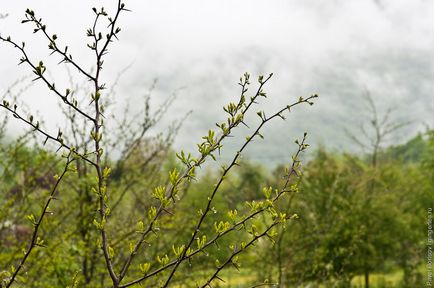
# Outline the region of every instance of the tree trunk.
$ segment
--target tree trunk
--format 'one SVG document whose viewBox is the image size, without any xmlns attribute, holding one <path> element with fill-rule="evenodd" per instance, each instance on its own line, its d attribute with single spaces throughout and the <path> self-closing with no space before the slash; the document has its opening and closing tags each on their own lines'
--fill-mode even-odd
<svg viewBox="0 0 434 288">
<path fill-rule="evenodd" d="M 367 270 L 365 270 L 364 278 L 365 280 L 365 288 L 369 288 L 369 271 Z"/>
</svg>

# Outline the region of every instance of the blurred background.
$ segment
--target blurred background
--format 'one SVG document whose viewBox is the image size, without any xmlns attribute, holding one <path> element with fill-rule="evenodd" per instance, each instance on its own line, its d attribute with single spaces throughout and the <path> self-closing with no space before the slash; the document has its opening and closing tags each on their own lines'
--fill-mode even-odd
<svg viewBox="0 0 434 288">
<path fill-rule="evenodd" d="M 302 96 L 318 93 L 321 97 L 313 109 L 299 109 L 286 122 L 276 121 L 266 132 L 266 141 L 251 148 L 248 155 L 256 154 L 258 159 L 274 165 L 288 155 L 271 147 L 290 147 L 293 138 L 300 137 L 305 130 L 311 135 L 311 143 L 332 148 L 354 151 L 359 148 L 347 136 L 345 130 L 356 132 L 357 128 L 367 117 L 363 97 L 370 92 L 381 114 L 392 108 L 391 117 L 410 123 L 388 140 L 401 143 L 432 124 L 434 104 L 432 93 L 434 41 L 434 4 L 429 1 L 382 1 L 274 1 L 267 3 L 260 1 L 130 1 L 131 14 L 121 16 L 122 40 L 112 46 L 104 68 L 103 78 L 110 84 L 118 73 L 123 73 L 117 89 L 116 102 L 121 103 L 128 101 L 134 107 L 157 79 L 151 102 L 154 108 L 176 92 L 177 98 L 157 130 L 165 129 L 170 122 L 192 112 L 184 123 L 174 145 L 178 150 L 191 148 L 209 128 L 222 119 L 221 106 L 239 96 L 238 78 L 246 71 L 254 76 L 271 73 L 275 75 L 266 87 L 269 97 L 262 109 L 271 112 Z M 59 43 L 67 45 L 77 61 L 92 67 L 92 54 L 82 38 L 92 21 L 93 12 L 74 2 L 49 1 L 44 2 L 10 1 L 2 4 L 1 13 L 9 16 L 0 21 L 0 33 L 11 36 L 19 42 L 26 40 L 33 59 L 45 59 L 49 52 L 44 39 L 32 33 L 31 27 L 20 24 L 26 8 L 33 8 L 46 23 L 52 33 L 59 33 Z M 51 95 L 40 92 L 41 84 L 35 84 L 25 98 L 34 110 L 38 110 L 51 126 L 62 125 L 60 116 L 54 108 L 57 100 Z M 15 67 L 19 55 L 9 47 L 2 45 L 1 86 L 3 91 L 17 79 L 29 75 L 26 67 Z M 56 83 L 64 83 L 68 79 L 62 67 L 56 67 L 57 59 L 48 66 Z M 86 6 L 105 5 L 108 11 L 113 8 L 110 1 L 89 1 Z M 13 136 L 16 125 L 9 131 Z"/>
</svg>

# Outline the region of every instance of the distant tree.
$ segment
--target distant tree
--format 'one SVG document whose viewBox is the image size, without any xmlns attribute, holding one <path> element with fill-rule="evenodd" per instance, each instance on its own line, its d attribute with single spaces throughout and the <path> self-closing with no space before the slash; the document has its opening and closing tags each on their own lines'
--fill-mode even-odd
<svg viewBox="0 0 434 288">
<path fill-rule="evenodd" d="M 300 216 L 300 221 L 287 223 L 285 231 L 281 226 L 275 241 L 266 249 L 261 250 L 253 261 L 255 265 L 261 265 L 259 278 L 267 278 L 287 286 L 294 286 L 312 284 L 330 287 L 350 287 L 353 277 L 364 274 L 366 287 L 370 285 L 369 274 L 374 273 L 386 273 L 396 269 L 403 269 L 402 287 L 418 287 L 422 285 L 420 274 L 417 269 L 423 260 L 424 219 L 427 207 L 432 206 L 433 201 L 430 197 L 430 169 L 427 160 L 433 153 L 427 153 L 429 142 L 423 136 L 417 136 L 406 144 L 387 147 L 383 138 L 403 126 L 378 119 L 378 115 L 369 120 L 374 136 L 369 138 L 365 148 L 369 153 L 358 156 L 347 154 L 332 153 L 322 149 L 303 167 L 303 175 L 299 188 L 301 193 L 295 199 L 289 209 Z M 279 169 L 273 173 L 277 176 L 282 175 L 283 169 Z M 376 111 L 375 103 L 371 100 L 372 110 Z M 360 143 L 364 144 L 363 139 L 355 139 Z"/>
</svg>

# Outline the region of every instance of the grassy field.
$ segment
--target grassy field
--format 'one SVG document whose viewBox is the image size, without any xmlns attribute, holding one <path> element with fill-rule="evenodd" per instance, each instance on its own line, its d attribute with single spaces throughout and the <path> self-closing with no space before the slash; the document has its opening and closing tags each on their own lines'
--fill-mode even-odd
<svg viewBox="0 0 434 288">
<path fill-rule="evenodd" d="M 256 282 L 255 278 L 254 273 L 240 272 L 236 272 L 230 273 L 226 272 L 222 277 L 225 281 L 225 283 L 221 282 L 218 286 L 213 286 L 215 287 L 240 288 L 252 287 L 256 285 L 261 284 Z M 370 275 L 370 282 L 371 288 L 393 288 L 397 287 L 402 280 L 403 276 L 403 270 L 398 270 L 385 274 L 379 273 Z M 362 274 L 358 276 L 354 277 L 351 283 L 353 288 L 364 288 L 364 278 Z M 322 288 L 328 288 L 325 286 L 319 286 Z M 422 272 L 423 267 L 421 267 L 420 272 Z"/>
<path fill-rule="evenodd" d="M 374 288 L 387 288 L 398 287 L 398 285 L 402 279 L 403 277 L 403 273 L 402 269 L 397 271 L 386 274 L 372 274 L 370 275 L 370 279 L 371 287 Z M 355 288 L 363 288 L 364 286 L 364 277 L 362 276 L 356 276 L 352 281 L 352 286 Z"/>
</svg>

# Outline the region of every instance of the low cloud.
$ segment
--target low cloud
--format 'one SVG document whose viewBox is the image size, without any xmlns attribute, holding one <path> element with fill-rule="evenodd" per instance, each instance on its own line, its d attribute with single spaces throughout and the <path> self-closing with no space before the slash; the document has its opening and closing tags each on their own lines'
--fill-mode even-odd
<svg viewBox="0 0 434 288">
<path fill-rule="evenodd" d="M 293 140 L 306 130 L 312 135 L 311 142 L 342 149 L 354 149 L 354 145 L 345 135 L 343 128 L 352 129 L 367 118 L 361 108 L 365 91 L 369 90 L 382 112 L 391 106 L 396 107 L 395 118 L 414 121 L 401 133 L 411 135 L 422 129 L 424 124 L 433 125 L 434 100 L 431 95 L 434 63 L 434 3 L 422 0 L 408 1 L 401 0 L 363 1 L 352 0 L 316 1 L 228 1 L 169 1 L 127 1 L 134 13 L 125 15 L 121 20 L 123 31 L 120 42 L 113 46 L 105 70 L 107 80 L 128 64 L 133 63 L 133 67 L 126 73 L 118 90 L 118 96 L 137 101 L 155 77 L 160 80 L 152 102 L 155 107 L 178 88 L 183 87 L 166 120 L 159 126 L 163 130 L 170 122 L 193 110 L 193 114 L 186 121 L 175 144 L 177 149 L 192 147 L 209 128 L 213 128 L 215 122 L 225 120 L 220 107 L 239 96 L 238 77 L 247 70 L 254 76 L 274 72 L 275 76 L 267 87 L 270 97 L 260 108 L 270 112 L 302 96 L 318 92 L 321 97 L 314 107 L 301 107 L 283 123 L 276 123 L 268 127 L 267 140 L 249 150 L 252 158 L 258 154 L 272 162 L 277 162 L 287 158 L 287 153 L 280 147 L 290 147 Z M 55 24 L 56 31 L 65 31 L 65 38 L 71 39 L 75 53 L 84 61 L 90 59 L 81 38 L 91 18 L 90 8 L 83 4 L 61 3 L 51 0 L 32 5 L 39 15 Z M 0 32 L 27 37 L 19 23 L 19 12 L 27 3 L 6 2 L 3 9 L 11 15 L 3 21 Z M 0 53 L 8 56 L 0 71 L 11 82 L 20 75 L 11 73 L 15 68 L 11 51 L 0 46 Z M 52 111 L 34 103 L 34 107 L 40 109 L 42 114 Z M 107 8 L 114 4 L 109 1 L 97 1 L 104 3 Z M 35 54 L 46 55 L 36 47 Z M 238 142 L 230 142 L 235 148 Z"/>
</svg>

